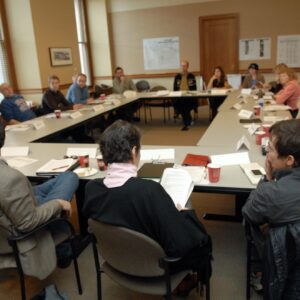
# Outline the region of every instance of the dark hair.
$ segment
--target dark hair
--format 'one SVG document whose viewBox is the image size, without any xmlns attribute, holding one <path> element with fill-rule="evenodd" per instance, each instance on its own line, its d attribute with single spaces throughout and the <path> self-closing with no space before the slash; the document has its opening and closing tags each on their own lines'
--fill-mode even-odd
<svg viewBox="0 0 300 300">
<path fill-rule="evenodd" d="M 294 156 L 295 162 L 294 166 L 296 167 L 300 166 L 300 120 L 296 119 L 292 120 L 288 120 L 279 122 L 273 125 L 270 130 L 271 137 L 275 139 L 274 147 L 278 153 L 279 157 L 286 157 L 290 155 Z"/>
<path fill-rule="evenodd" d="M 141 136 L 140 132 L 137 127 L 127 122 L 120 120 L 115 122 L 104 131 L 101 137 L 100 144 L 100 149 L 103 156 L 104 163 L 109 164 L 114 163 L 118 163 L 129 162 L 132 158 L 132 151 L 133 147 L 136 147 L 138 153 L 140 150 L 140 142 Z"/>
<path fill-rule="evenodd" d="M 5 140 L 5 130 L 4 126 L 0 120 L 0 148 L 2 148 L 4 144 Z"/>
<path fill-rule="evenodd" d="M 80 77 L 85 77 L 87 80 L 87 75 L 83 73 L 78 73 L 76 79 L 76 80 Z"/>
<path fill-rule="evenodd" d="M 215 70 L 219 70 L 221 74 L 220 81 L 223 85 L 225 84 L 226 76 L 224 71 L 222 67 L 220 66 L 216 66 L 214 70 L 217 71 Z"/>
<path fill-rule="evenodd" d="M 248 71 L 250 69 L 254 69 L 258 71 L 259 69 L 259 68 L 258 64 L 254 63 L 251 63 L 248 68 Z"/>
<path fill-rule="evenodd" d="M 55 75 L 52 75 L 48 77 L 48 82 L 50 83 L 51 80 L 56 80 L 60 81 L 59 77 Z"/>
<path fill-rule="evenodd" d="M 115 73 L 120 70 L 124 71 L 123 70 L 123 68 L 122 68 L 118 66 L 118 67 L 115 68 Z"/>
</svg>

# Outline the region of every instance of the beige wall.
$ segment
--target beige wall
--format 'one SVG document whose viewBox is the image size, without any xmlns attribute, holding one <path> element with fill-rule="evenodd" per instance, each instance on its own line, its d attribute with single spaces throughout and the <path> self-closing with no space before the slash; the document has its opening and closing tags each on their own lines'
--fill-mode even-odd
<svg viewBox="0 0 300 300">
<path fill-rule="evenodd" d="M 300 34 L 300 20 L 299 16 L 300 6 L 300 1 L 296 0 L 287 0 L 283 1 L 275 0 L 254 0 L 250 1 L 232 0 L 221 0 L 221 1 L 164 7 L 117 12 L 110 13 L 110 24 L 113 59 L 116 65 L 122 65 L 128 74 L 140 74 L 151 73 L 144 70 L 143 61 L 143 51 L 142 42 L 144 38 L 179 36 L 180 40 L 180 50 L 181 56 L 189 59 L 190 63 L 190 69 L 193 71 L 199 71 L 200 66 L 199 55 L 199 35 L 198 20 L 200 16 L 216 15 L 220 14 L 239 13 L 240 19 L 240 38 L 268 37 L 272 37 L 272 59 L 268 60 L 259 60 L 258 63 L 263 68 L 272 68 L 276 63 L 276 47 L 278 35 L 295 34 Z M 248 67 L 249 61 L 240 61 L 240 69 L 244 70 Z M 162 74 L 170 70 L 162 70 Z M 222 49 L 220 49 L 220 55 L 222 55 Z"/>
<path fill-rule="evenodd" d="M 54 74 L 60 77 L 61 84 L 66 84 L 71 83 L 71 79 L 72 75 L 80 71 L 80 63 L 76 29 L 76 25 L 73 0 L 30 0 L 31 5 L 33 25 L 35 34 L 36 45 L 41 79 L 42 87 L 46 87 L 48 84 L 48 76 Z M 49 51 L 49 47 L 56 47 L 71 48 L 72 52 L 73 64 L 69 66 L 51 66 Z"/>
</svg>

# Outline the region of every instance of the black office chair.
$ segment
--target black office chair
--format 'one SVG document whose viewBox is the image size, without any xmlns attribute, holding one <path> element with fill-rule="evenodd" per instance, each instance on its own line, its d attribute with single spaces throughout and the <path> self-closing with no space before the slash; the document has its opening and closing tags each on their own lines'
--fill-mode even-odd
<svg viewBox="0 0 300 300">
<path fill-rule="evenodd" d="M 136 84 L 136 87 L 138 92 L 149 92 L 150 90 L 150 86 L 149 82 L 145 80 L 140 80 L 142 81 L 138 81 Z"/>
<path fill-rule="evenodd" d="M 70 242 L 71 247 L 72 251 L 72 257 L 75 273 L 78 290 L 78 292 L 81 296 L 82 292 L 82 288 L 80 276 L 78 266 L 77 259 L 86 246 L 91 242 L 91 235 L 87 236 L 84 241 L 84 247 L 75 248 L 75 237 L 76 239 L 75 231 L 71 223 L 67 219 L 63 218 L 55 218 L 37 227 L 31 231 L 26 233 L 15 234 L 7 236 L 7 230 L 0 230 L 0 236 L 2 248 L 0 250 L 0 260 L 2 255 L 7 256 L 11 253 L 15 260 L 15 266 L 18 272 L 21 290 L 21 299 L 26 300 L 25 275 L 22 266 L 21 261 L 19 256 L 18 243 L 32 237 L 36 234 L 45 230 L 50 230 L 51 225 L 52 226 L 60 225 L 64 224 L 69 230 L 70 234 L 63 234 L 59 233 L 56 238 L 54 238 L 55 245 L 58 245 L 62 242 Z M 4 240 L 6 237 L 8 242 L 7 246 L 5 245 Z"/>
<path fill-rule="evenodd" d="M 167 300 L 172 300 L 172 292 L 183 279 L 192 270 L 185 270 L 171 275 L 170 268 L 173 263 L 180 261 L 181 258 L 175 258 L 167 257 L 163 249 L 157 242 L 145 235 L 135 231 L 122 227 L 105 224 L 101 222 L 89 219 L 89 227 L 95 238 L 93 242 L 94 257 L 97 275 L 97 282 L 98 300 L 102 300 L 101 279 L 101 273 L 104 272 L 113 280 L 122 286 L 135 291 L 147 294 L 158 295 L 164 295 Z M 205 288 L 206 300 L 210 299 L 209 273 L 210 267 L 210 261 L 208 261 L 206 276 L 206 282 L 203 282 Z M 98 257 L 97 244 L 99 248 L 101 256 L 104 260 L 101 266 Z"/>
<path fill-rule="evenodd" d="M 145 119 L 145 123 L 147 123 L 147 108 L 149 108 L 150 118 L 151 122 L 152 120 L 152 112 L 151 107 L 162 107 L 163 109 L 164 124 L 165 122 L 166 124 L 166 108 L 168 111 L 168 118 L 170 121 L 170 108 L 172 105 L 172 103 L 170 99 L 164 98 L 162 96 L 162 99 L 148 100 L 144 100 L 144 109 Z M 152 88 L 151 87 L 150 92 L 155 92 L 159 91 L 168 90 L 164 87 L 162 86 L 156 86 Z"/>
</svg>

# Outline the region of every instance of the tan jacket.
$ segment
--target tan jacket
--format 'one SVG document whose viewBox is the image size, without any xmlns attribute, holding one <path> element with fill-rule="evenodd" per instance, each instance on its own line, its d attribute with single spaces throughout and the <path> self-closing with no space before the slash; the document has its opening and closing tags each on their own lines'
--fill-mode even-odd
<svg viewBox="0 0 300 300">
<path fill-rule="evenodd" d="M 247 75 L 244 79 L 242 84 L 242 88 L 252 88 L 252 79 L 251 75 Z M 256 77 L 257 81 L 256 87 L 261 88 L 263 87 L 262 83 L 265 83 L 265 80 L 263 75 L 259 73 L 258 72 Z"/>
<path fill-rule="evenodd" d="M 12 250 L 7 242 L 7 237 L 12 233 L 23 232 L 27 232 L 44 223 L 54 216 L 58 215 L 61 211 L 61 207 L 58 201 L 53 200 L 46 203 L 44 205 L 38 206 L 30 183 L 26 177 L 18 171 L 8 166 L 4 160 L 0 159 L 0 269 L 10 267 L 15 267 L 15 263 L 12 254 Z M 20 254 L 21 263 L 25 274 L 34 276 L 40 279 L 44 279 L 53 271 L 56 266 L 56 261 L 55 246 L 50 232 L 45 231 L 17 244 Z"/>
</svg>

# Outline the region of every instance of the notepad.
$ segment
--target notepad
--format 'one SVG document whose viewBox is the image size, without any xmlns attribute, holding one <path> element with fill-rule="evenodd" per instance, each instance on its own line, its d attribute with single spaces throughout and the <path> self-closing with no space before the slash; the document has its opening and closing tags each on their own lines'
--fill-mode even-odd
<svg viewBox="0 0 300 300">
<path fill-rule="evenodd" d="M 64 159 L 56 160 L 58 159 L 53 159 L 49 161 L 44 165 L 36 171 L 36 174 L 42 176 L 50 176 L 57 175 L 61 173 L 75 169 L 79 164 L 79 160 L 78 159 L 74 159 L 68 158 L 69 159 Z"/>
<path fill-rule="evenodd" d="M 22 146 L 18 147 L 3 147 L 1 150 L 1 155 L 4 157 L 9 157 L 28 156 L 29 151 L 29 147 L 27 146 Z"/>
<path fill-rule="evenodd" d="M 35 159 L 34 159 L 26 157 L 12 157 L 14 158 L 10 158 L 6 159 L 7 162 L 10 167 L 18 169 L 24 167 L 33 163 L 39 160 Z"/>
<path fill-rule="evenodd" d="M 167 160 L 171 160 L 173 161 L 175 157 L 175 149 L 173 148 L 168 148 L 166 149 L 142 149 L 141 152 L 141 161 L 152 161 Z"/>
<path fill-rule="evenodd" d="M 212 163 L 215 164 L 222 166 L 237 165 L 242 164 L 246 164 L 250 163 L 249 155 L 248 152 L 236 152 L 238 153 L 233 153 L 218 155 L 212 155 L 210 156 L 211 160 Z"/>
<path fill-rule="evenodd" d="M 262 167 L 257 163 L 251 163 L 247 164 L 241 164 L 240 166 L 246 175 L 249 180 L 253 185 L 257 185 L 260 180 L 261 180 L 262 176 L 266 174 L 264 168 Z"/>
<path fill-rule="evenodd" d="M 176 206 L 179 205 L 184 208 L 194 188 L 194 184 L 191 177 L 188 172 L 182 169 L 169 168 L 165 169 L 160 183 L 164 188 L 171 198 Z"/>
</svg>

